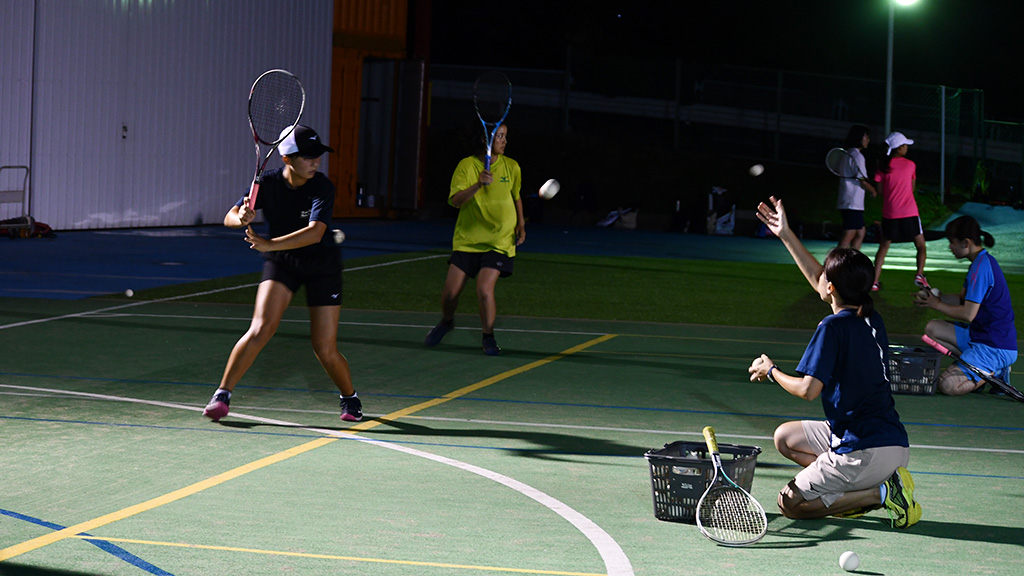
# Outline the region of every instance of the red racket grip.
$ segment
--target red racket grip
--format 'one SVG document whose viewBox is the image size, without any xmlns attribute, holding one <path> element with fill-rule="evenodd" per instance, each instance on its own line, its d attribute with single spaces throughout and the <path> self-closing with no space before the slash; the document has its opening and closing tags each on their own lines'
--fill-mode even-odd
<svg viewBox="0 0 1024 576">
<path fill-rule="evenodd" d="M 921 340 L 923 341 L 941 353 L 947 356 L 955 358 L 955 356 L 950 350 L 940 343 L 936 341 L 927 335 L 922 335 Z"/>
<path fill-rule="evenodd" d="M 254 211 L 255 209 L 256 198 L 258 194 L 260 186 L 259 180 L 254 180 L 251 186 L 250 192 L 248 196 L 248 205 L 249 209 Z"/>
</svg>

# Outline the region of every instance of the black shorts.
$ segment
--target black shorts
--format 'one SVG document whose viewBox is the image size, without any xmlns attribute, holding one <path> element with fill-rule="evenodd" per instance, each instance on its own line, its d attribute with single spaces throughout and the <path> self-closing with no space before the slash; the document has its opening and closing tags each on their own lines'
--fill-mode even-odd
<svg viewBox="0 0 1024 576">
<path fill-rule="evenodd" d="M 498 270 L 500 277 L 507 277 L 512 275 L 513 271 L 514 258 L 495 251 L 483 252 L 468 252 L 454 251 L 448 262 L 462 271 L 471 278 L 475 278 L 481 268 L 490 268 Z"/>
<path fill-rule="evenodd" d="M 923 230 L 919 216 L 894 219 L 887 219 L 883 218 L 881 225 L 881 233 L 883 238 L 891 242 L 912 242 L 916 236 L 923 235 Z"/>
<path fill-rule="evenodd" d="M 281 283 L 294 293 L 302 286 L 306 286 L 306 300 L 307 306 L 322 306 L 341 305 L 342 299 L 342 275 L 340 267 L 325 273 L 314 273 L 302 272 L 283 262 L 272 260 L 265 260 L 261 281 L 273 280 Z"/>
<path fill-rule="evenodd" d="M 864 210 L 841 209 L 840 211 L 843 222 L 843 230 L 859 230 L 865 227 L 864 222 Z"/>
</svg>

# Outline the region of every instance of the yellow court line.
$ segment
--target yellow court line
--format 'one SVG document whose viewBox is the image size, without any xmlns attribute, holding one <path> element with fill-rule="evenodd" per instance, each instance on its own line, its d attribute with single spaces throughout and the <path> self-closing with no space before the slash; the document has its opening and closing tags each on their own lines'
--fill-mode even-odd
<svg viewBox="0 0 1024 576">
<path fill-rule="evenodd" d="M 474 384 L 458 389 L 438 398 L 431 399 L 391 413 L 372 420 L 362 422 L 346 429 L 352 431 L 364 431 L 412 414 L 466 395 L 501 381 L 534 369 L 581 351 L 614 338 L 616 334 L 607 334 L 567 349 L 559 353 L 504 372 Z"/>
<path fill-rule="evenodd" d="M 161 506 L 197 493 L 243 475 L 339 440 L 338 438 L 320 438 L 239 467 L 139 504 L 29 540 L 19 544 L 0 550 L 0 562 L 62 540 Z"/>
<path fill-rule="evenodd" d="M 248 473 L 339 440 L 336 436 L 314 440 L 272 455 L 136 505 L 32 539 L 10 547 L 0 550 L 0 562 L 97 528 L 164 505 L 197 493 Z M 378 419 L 359 423 L 345 430 L 351 433 L 366 430 L 424 409 L 444 403 L 508 378 L 544 365 L 615 337 L 611 334 L 602 336 L 559 353 L 451 392 L 442 397 L 421 403 L 386 415 Z"/>
<path fill-rule="evenodd" d="M 372 563 L 460 569 L 470 570 L 563 576 L 606 576 L 606 573 L 593 573 L 497 567 L 417 561 L 393 560 L 374 558 L 280 551 L 210 545 L 203 545 L 118 538 L 109 538 L 94 536 L 83 536 L 79 535 L 73 537 L 84 540 L 186 548 L 268 555 L 361 562 Z"/>
</svg>

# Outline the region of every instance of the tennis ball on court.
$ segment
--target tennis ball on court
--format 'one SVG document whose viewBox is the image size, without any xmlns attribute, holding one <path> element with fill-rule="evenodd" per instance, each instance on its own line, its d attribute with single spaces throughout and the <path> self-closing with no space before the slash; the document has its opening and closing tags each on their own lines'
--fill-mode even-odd
<svg viewBox="0 0 1024 576">
<path fill-rule="evenodd" d="M 859 555 L 852 551 L 846 551 L 840 556 L 839 563 L 841 568 L 846 571 L 854 571 L 859 567 L 860 563 Z"/>
<path fill-rule="evenodd" d="M 756 177 L 762 174 L 765 168 L 762 164 L 756 164 L 751 166 L 749 170 L 750 175 Z"/>
<path fill-rule="evenodd" d="M 131 289 L 127 289 L 123 292 L 125 296 L 130 298 L 134 296 L 134 291 Z"/>
</svg>

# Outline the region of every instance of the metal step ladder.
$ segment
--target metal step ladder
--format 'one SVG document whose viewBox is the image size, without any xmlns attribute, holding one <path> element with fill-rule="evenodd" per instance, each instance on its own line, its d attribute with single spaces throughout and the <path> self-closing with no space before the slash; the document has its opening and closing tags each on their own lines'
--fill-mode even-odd
<svg viewBox="0 0 1024 576">
<path fill-rule="evenodd" d="M 29 215 L 28 194 L 28 187 L 30 171 L 28 166 L 5 165 L 0 167 L 0 207 L 6 204 L 20 205 L 17 210 L 21 215 L 11 218 L 0 220 L 0 229 L 6 229 L 8 235 L 12 237 L 24 237 L 30 235 L 34 222 L 33 218 Z M 18 176 L 19 171 L 23 173 L 20 182 L 20 189 L 18 185 L 19 181 Z"/>
</svg>

